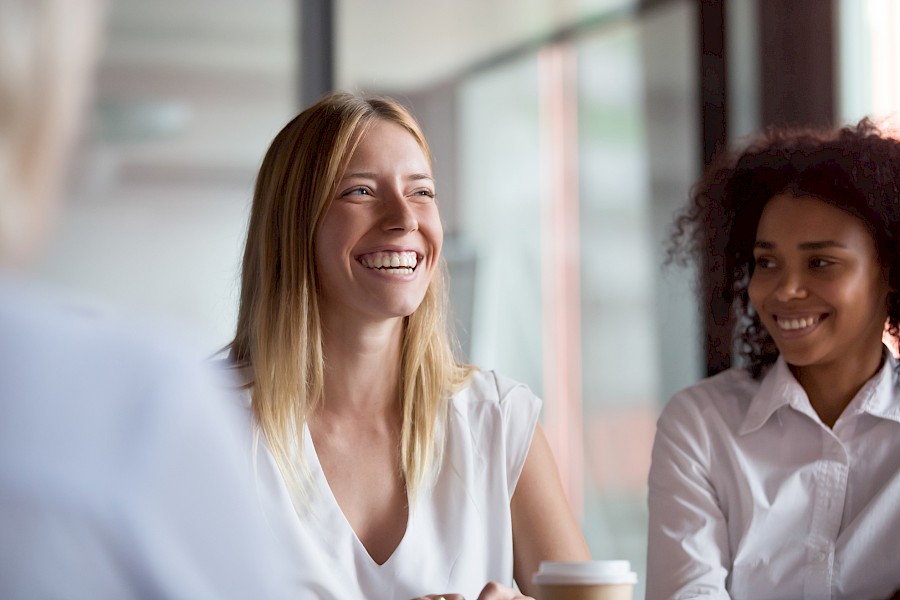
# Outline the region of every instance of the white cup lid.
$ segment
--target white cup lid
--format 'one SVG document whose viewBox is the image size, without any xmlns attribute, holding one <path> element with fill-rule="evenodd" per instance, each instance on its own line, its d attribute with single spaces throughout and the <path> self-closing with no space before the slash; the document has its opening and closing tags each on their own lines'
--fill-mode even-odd
<svg viewBox="0 0 900 600">
<path fill-rule="evenodd" d="M 626 560 L 604 560 L 602 561 L 555 562 L 545 561 L 540 564 L 539 571 L 533 576 L 533 583 L 538 584 L 588 585 L 603 584 L 637 584 L 637 574 L 631 570 L 630 562 Z"/>
</svg>

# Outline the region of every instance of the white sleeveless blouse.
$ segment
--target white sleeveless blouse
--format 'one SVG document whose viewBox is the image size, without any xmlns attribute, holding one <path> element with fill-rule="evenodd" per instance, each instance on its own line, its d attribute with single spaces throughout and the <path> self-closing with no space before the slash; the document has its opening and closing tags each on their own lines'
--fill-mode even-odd
<svg viewBox="0 0 900 600">
<path fill-rule="evenodd" d="M 381 566 L 371 558 L 346 519 L 329 488 L 307 429 L 303 431 L 304 453 L 315 485 L 309 509 L 299 516 L 292 505 L 285 484 L 264 442 L 260 439 L 256 464 L 260 501 L 273 532 L 295 568 L 295 598 L 407 600 L 429 593 L 460 593 L 473 600 L 489 580 L 512 586 L 513 560 L 510 501 L 527 455 L 542 403 L 526 386 L 489 371 L 475 372 L 468 386 L 453 396 L 448 415 L 443 459 L 432 485 L 424 486 L 410 515 L 405 535 L 391 557 Z M 249 412 L 249 391 L 244 396 Z"/>
</svg>

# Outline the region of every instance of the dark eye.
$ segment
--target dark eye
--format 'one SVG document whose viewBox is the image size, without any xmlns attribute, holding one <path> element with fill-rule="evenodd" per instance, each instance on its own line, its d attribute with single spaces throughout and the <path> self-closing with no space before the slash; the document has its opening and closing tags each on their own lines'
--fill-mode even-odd
<svg viewBox="0 0 900 600">
<path fill-rule="evenodd" d="M 808 265 L 812 268 L 822 268 L 827 267 L 833 264 L 833 261 L 823 258 L 811 258 Z"/>
<path fill-rule="evenodd" d="M 430 198 L 434 199 L 436 196 L 434 192 L 428 189 L 424 189 L 420 190 L 416 190 L 413 194 L 415 196 L 421 196 Z"/>
<path fill-rule="evenodd" d="M 756 257 L 755 260 L 755 267 L 759 269 L 765 269 L 774 268 L 775 264 L 774 260 L 766 257 Z"/>
</svg>

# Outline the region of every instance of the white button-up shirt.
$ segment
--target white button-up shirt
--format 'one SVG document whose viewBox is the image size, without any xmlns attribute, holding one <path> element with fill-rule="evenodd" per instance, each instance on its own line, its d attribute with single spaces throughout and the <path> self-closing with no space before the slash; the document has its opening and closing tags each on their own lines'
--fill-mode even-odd
<svg viewBox="0 0 900 600">
<path fill-rule="evenodd" d="M 824 425 L 812 407 L 805 392 L 780 358 L 760 382 L 743 370 L 731 369 L 674 395 L 659 419 L 649 479 L 649 508 L 650 512 L 647 598 L 750 598 L 773 599 L 828 598 L 885 599 L 900 589 L 900 386 L 896 360 L 888 355 L 881 370 L 865 384 L 831 429 Z"/>
</svg>

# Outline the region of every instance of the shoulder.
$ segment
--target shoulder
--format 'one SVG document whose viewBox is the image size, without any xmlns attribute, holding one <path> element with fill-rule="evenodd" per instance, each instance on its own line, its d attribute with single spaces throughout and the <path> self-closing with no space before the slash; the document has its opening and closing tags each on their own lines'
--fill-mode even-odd
<svg viewBox="0 0 900 600">
<path fill-rule="evenodd" d="M 540 414 L 541 401 L 527 386 L 515 380 L 493 371 L 478 370 L 473 374 L 467 386 L 453 396 L 449 415 L 450 459 L 462 465 L 468 460 L 474 460 L 478 467 L 474 471 L 486 477 L 496 474 L 496 480 L 505 482 L 504 504 L 508 503 L 526 459 Z M 462 472 L 467 470 L 459 465 L 456 469 Z"/>
<path fill-rule="evenodd" d="M 738 432 L 759 385 L 746 370 L 733 368 L 705 379 L 675 394 L 665 407 L 658 421 L 653 445 L 649 477 L 651 503 L 659 502 L 661 498 L 671 498 L 673 494 L 681 494 L 693 487 L 686 482 L 690 480 L 704 481 L 709 478 L 717 458 L 724 449 L 733 446 L 738 437 Z"/>
<path fill-rule="evenodd" d="M 542 405 L 541 400 L 524 384 L 491 370 L 476 370 L 467 385 L 456 393 L 451 400 L 451 412 L 457 419 L 467 422 L 469 428 L 478 429 L 488 428 L 493 429 L 498 428 L 507 432 L 522 431 L 530 433 L 537 422 Z"/>
<path fill-rule="evenodd" d="M 458 391 L 454 396 L 454 400 L 463 402 L 467 404 L 477 404 L 481 403 L 501 405 L 518 402 L 540 404 L 540 399 L 524 384 L 492 370 L 476 370 L 465 387 Z"/>
<path fill-rule="evenodd" d="M 152 433 L 157 430 L 171 431 L 194 418 L 218 417 L 217 400 L 223 384 L 215 370 L 204 367 L 203 353 L 168 326 L 155 320 L 133 316 L 105 306 L 69 296 L 65 293 L 19 282 L 0 281 L 0 396 L 21 398 L 21 402 L 4 407 L 5 423 L 18 423 L 19 431 L 41 432 L 41 439 L 55 438 L 59 445 L 70 442 L 73 447 L 88 448 L 78 437 L 97 436 L 93 444 L 117 444 L 117 451 L 126 452 L 142 441 L 165 443 Z M 18 443 L 39 447 L 40 441 L 21 439 Z M 118 432 L 126 429 L 134 432 L 129 436 L 117 436 Z M 52 423 L 46 417 L 51 414 L 55 417 Z"/>
<path fill-rule="evenodd" d="M 675 394 L 664 408 L 658 422 L 658 431 L 665 433 L 673 433 L 677 430 L 700 433 L 709 432 L 713 423 L 723 426 L 731 430 L 736 430 L 748 410 L 751 401 L 760 385 L 760 381 L 755 379 L 745 369 L 731 368 L 697 383 Z"/>
<path fill-rule="evenodd" d="M 141 388 L 142 396 L 165 387 L 170 380 L 192 378 L 204 372 L 200 367 L 204 360 L 203 353 L 184 335 L 176 335 L 174 327 L 153 317 L 131 315 L 102 303 L 37 285 L 25 285 L 20 282 L 3 281 L 0 285 L 0 337 L 4 341 L 0 368 L 10 372 L 22 384 L 47 385 L 39 380 L 36 371 L 56 373 L 57 377 L 47 379 L 59 386 L 67 385 L 73 393 L 97 384 L 104 389 L 128 387 Z M 16 365 L 30 366 L 23 370 L 15 370 Z M 16 343 L 16 352 L 11 351 L 10 343 Z"/>
</svg>

